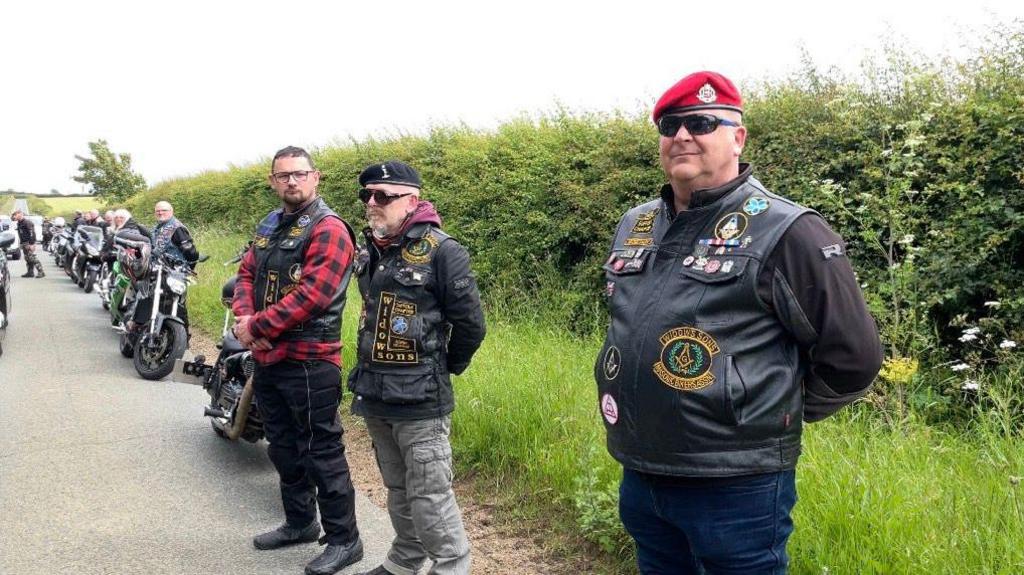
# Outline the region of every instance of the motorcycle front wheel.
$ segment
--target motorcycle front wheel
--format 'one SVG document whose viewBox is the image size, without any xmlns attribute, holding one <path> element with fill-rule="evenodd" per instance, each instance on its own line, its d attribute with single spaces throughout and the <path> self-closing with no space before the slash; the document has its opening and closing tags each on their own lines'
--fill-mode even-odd
<svg viewBox="0 0 1024 575">
<path fill-rule="evenodd" d="M 83 286 L 85 293 L 91 293 L 94 288 L 97 276 L 97 271 L 90 271 L 86 274 L 85 281 L 85 285 Z"/>
<path fill-rule="evenodd" d="M 187 346 L 187 333 L 185 328 L 182 324 L 172 321 L 165 321 L 162 326 L 160 332 L 150 339 L 144 336 L 136 343 L 133 358 L 134 367 L 141 377 L 148 380 L 157 380 L 167 376 L 173 371 L 175 361 L 183 356 Z"/>
</svg>

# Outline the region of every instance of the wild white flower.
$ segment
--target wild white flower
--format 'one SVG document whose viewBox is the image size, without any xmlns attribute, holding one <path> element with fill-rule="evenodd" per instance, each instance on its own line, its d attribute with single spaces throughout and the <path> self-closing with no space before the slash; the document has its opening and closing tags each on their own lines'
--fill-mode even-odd
<svg viewBox="0 0 1024 575">
<path fill-rule="evenodd" d="M 968 335 L 976 335 L 980 333 L 981 329 L 977 327 L 973 327 L 963 330 L 963 334 Z"/>
<path fill-rule="evenodd" d="M 910 244 L 914 242 L 915 238 L 916 237 L 912 234 L 905 234 L 898 242 L 898 243 L 903 244 Z"/>
<path fill-rule="evenodd" d="M 959 338 L 958 338 L 960 342 L 964 342 L 964 343 L 976 340 L 978 339 L 977 336 L 971 333 L 965 333 Z"/>
<path fill-rule="evenodd" d="M 1002 349 L 1012 349 L 1016 347 L 1017 345 L 1015 341 L 1011 340 L 1004 340 L 998 345 Z"/>
<path fill-rule="evenodd" d="M 961 384 L 961 389 L 969 391 L 977 391 L 980 387 L 979 383 L 973 380 L 967 379 Z"/>
<path fill-rule="evenodd" d="M 996 308 L 1000 307 L 1001 303 L 1001 302 L 997 300 L 992 300 L 994 301 L 985 301 L 983 305 L 987 307 L 991 307 Z"/>
<path fill-rule="evenodd" d="M 951 366 L 951 370 L 955 372 L 958 372 L 966 370 L 970 368 L 971 367 L 967 364 L 962 362 Z"/>
<path fill-rule="evenodd" d="M 868 283 L 865 282 L 865 283 L 860 284 L 860 286 L 862 289 L 866 289 L 868 287 Z"/>
</svg>

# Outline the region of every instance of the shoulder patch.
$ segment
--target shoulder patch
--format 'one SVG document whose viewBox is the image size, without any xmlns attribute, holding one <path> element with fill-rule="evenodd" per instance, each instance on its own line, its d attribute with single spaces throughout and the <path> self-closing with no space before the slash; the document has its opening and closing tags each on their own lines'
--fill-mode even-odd
<svg viewBox="0 0 1024 575">
<path fill-rule="evenodd" d="M 457 291 L 461 291 L 469 287 L 472 283 L 472 279 L 469 275 L 461 278 L 454 280 L 451 284 L 453 288 Z"/>
<path fill-rule="evenodd" d="M 433 256 L 433 253 L 439 245 L 438 239 L 429 234 L 420 239 L 412 241 L 405 245 L 402 250 L 402 258 L 409 263 L 420 264 L 424 264 L 430 262 Z"/>
</svg>

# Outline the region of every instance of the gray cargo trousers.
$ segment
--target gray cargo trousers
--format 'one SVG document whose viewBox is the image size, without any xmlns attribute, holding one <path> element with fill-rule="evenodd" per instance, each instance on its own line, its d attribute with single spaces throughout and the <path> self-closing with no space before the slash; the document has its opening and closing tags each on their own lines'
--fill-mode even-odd
<svg viewBox="0 0 1024 575">
<path fill-rule="evenodd" d="M 471 562 L 469 544 L 452 487 L 451 447 L 449 442 L 450 416 L 419 420 L 405 420 L 365 417 L 383 481 L 388 490 L 387 504 L 390 517 L 396 535 L 383 566 L 394 575 L 414 575 L 428 558 L 434 562 L 428 574 L 444 575 L 469 574 Z"/>
</svg>

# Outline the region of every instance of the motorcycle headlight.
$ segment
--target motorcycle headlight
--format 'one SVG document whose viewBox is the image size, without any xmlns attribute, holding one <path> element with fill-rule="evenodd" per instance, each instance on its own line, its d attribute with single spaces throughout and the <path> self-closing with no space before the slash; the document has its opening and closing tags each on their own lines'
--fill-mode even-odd
<svg viewBox="0 0 1024 575">
<path fill-rule="evenodd" d="M 99 250 L 90 245 L 86 245 L 86 249 L 89 256 L 95 257 L 99 256 Z"/>
<path fill-rule="evenodd" d="M 187 288 L 187 283 L 184 277 L 179 276 L 169 275 L 166 279 L 167 287 L 174 293 L 178 295 L 184 294 Z"/>
</svg>

